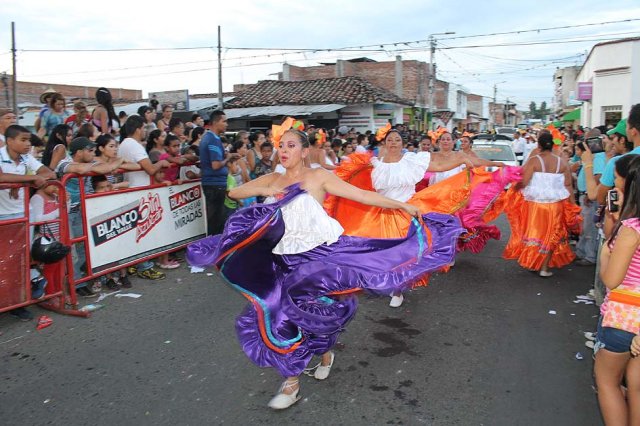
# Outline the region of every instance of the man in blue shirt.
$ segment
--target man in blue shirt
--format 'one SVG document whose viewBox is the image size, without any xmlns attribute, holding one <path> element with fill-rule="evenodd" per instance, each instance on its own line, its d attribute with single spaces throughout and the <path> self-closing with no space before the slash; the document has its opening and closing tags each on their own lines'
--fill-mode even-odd
<svg viewBox="0 0 640 426">
<path fill-rule="evenodd" d="M 210 116 L 210 130 L 205 133 L 200 144 L 201 179 L 206 206 L 207 224 L 207 235 L 214 235 L 222 233 L 225 220 L 225 211 L 224 204 L 227 188 L 227 180 L 228 170 L 226 164 L 232 159 L 240 158 L 240 154 L 230 154 L 225 152 L 219 135 L 225 132 L 228 124 L 226 116 L 222 110 L 216 110 Z"/>
<path fill-rule="evenodd" d="M 620 121 L 615 128 L 606 133 L 615 141 L 619 140 L 623 137 L 627 140 L 633 142 L 634 149 L 623 155 L 636 154 L 640 155 L 640 104 L 636 104 L 631 108 L 628 119 Z M 606 200 L 607 191 L 614 187 L 615 183 L 615 163 L 619 157 L 615 157 L 608 162 L 602 175 L 598 189 L 597 199 L 600 204 L 604 204 Z"/>
<path fill-rule="evenodd" d="M 595 218 L 599 207 L 598 203 L 590 200 L 587 193 L 586 178 L 585 174 L 586 170 L 583 164 L 578 173 L 577 180 L 577 186 L 583 221 L 583 230 L 578 241 L 576 248 L 576 254 L 578 259 L 575 263 L 580 266 L 591 266 L 596 264 L 599 246 L 598 242 L 598 233 Z M 592 164 L 588 165 L 592 170 L 596 183 L 602 174 L 607 161 L 606 152 L 601 152 L 594 155 Z M 601 132 L 597 129 L 593 129 L 585 135 L 585 145 L 590 137 L 599 137 Z M 615 150 L 615 147 L 610 148 Z"/>
</svg>

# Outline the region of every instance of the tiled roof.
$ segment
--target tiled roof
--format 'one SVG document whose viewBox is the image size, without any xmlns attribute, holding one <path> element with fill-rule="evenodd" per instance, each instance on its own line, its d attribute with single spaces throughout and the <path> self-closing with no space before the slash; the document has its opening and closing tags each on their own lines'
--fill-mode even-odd
<svg viewBox="0 0 640 426">
<path fill-rule="evenodd" d="M 352 76 L 345 77 L 302 81 L 293 81 L 265 80 L 261 81 L 244 91 L 237 93 L 235 98 L 224 106 L 227 108 L 240 108 L 279 105 L 339 104 L 393 103 L 407 105 L 414 104 L 409 100 L 401 98 L 386 90 L 373 85 L 363 78 Z"/>
</svg>

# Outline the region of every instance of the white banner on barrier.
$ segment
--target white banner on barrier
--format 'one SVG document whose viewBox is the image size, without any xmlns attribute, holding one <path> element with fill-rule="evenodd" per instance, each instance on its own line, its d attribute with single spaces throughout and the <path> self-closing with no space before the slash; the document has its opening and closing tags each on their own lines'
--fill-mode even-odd
<svg viewBox="0 0 640 426">
<path fill-rule="evenodd" d="M 206 218 L 203 193 L 200 183 L 189 183 L 180 185 L 120 193 L 114 193 L 86 199 L 86 227 L 88 234 L 90 259 L 93 272 L 98 272 L 175 247 L 203 238 L 206 234 Z"/>
</svg>

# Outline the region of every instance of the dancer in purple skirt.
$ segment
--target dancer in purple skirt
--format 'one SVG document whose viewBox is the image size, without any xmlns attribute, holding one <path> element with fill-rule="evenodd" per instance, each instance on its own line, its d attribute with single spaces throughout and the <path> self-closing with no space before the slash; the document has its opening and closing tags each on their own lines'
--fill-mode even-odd
<svg viewBox="0 0 640 426">
<path fill-rule="evenodd" d="M 275 410 L 287 408 L 299 400 L 299 377 L 314 355 L 321 355 L 321 361 L 313 375 L 319 381 L 327 378 L 336 355 L 330 350 L 337 340 L 339 334 L 355 314 L 357 305 L 356 292 L 361 291 L 387 296 L 393 291 L 408 289 L 422 277 L 447 265 L 453 260 L 457 238 L 463 231 L 457 218 L 446 214 L 431 213 L 420 216 L 416 206 L 386 198 L 378 193 L 355 188 L 324 169 L 312 169 L 304 167 L 304 158 L 309 154 L 309 143 L 305 133 L 290 129 L 282 137 L 279 149 L 280 161 L 286 171 L 263 176 L 230 191 L 230 198 L 241 199 L 257 196 L 267 197 L 266 202 L 240 210 L 229 218 L 223 234 L 209 237 L 192 244 L 186 253 L 189 263 L 195 266 L 216 266 L 224 280 L 251 302 L 238 318 L 236 328 L 243 351 L 259 367 L 275 367 L 286 379 L 268 405 Z M 322 203 L 327 193 L 383 208 L 400 209 L 415 217 L 406 237 L 397 239 L 375 239 L 342 236 L 343 228 L 323 210 Z"/>
</svg>

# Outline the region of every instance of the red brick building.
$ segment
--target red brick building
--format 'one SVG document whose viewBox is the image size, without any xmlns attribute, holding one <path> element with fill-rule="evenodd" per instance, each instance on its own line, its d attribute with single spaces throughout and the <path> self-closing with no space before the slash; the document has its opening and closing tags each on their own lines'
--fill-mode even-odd
<svg viewBox="0 0 640 426">
<path fill-rule="evenodd" d="M 17 101 L 18 105 L 39 107 L 41 104 L 39 99 L 41 94 L 47 89 L 52 88 L 63 95 L 68 102 L 74 99 L 81 99 L 85 101 L 90 105 L 95 104 L 95 93 L 99 86 L 84 86 L 17 81 Z M 109 87 L 114 99 L 114 103 L 138 100 L 142 98 L 142 90 L 133 89 L 113 88 Z M 10 74 L 7 79 L 7 87 L 0 83 L 0 107 L 11 107 L 12 101 L 13 86 Z"/>
<path fill-rule="evenodd" d="M 398 55 L 395 61 L 378 62 L 367 58 L 360 58 L 349 60 L 339 60 L 335 63 L 324 63 L 318 66 L 300 67 L 288 64 L 283 64 L 283 71 L 278 75 L 280 81 L 300 81 L 352 76 L 362 77 L 374 85 L 393 93 L 402 98 L 412 100 L 417 107 L 428 107 L 429 63 L 413 60 L 404 60 Z M 434 86 L 434 110 L 447 109 L 447 101 L 448 83 L 437 79 Z"/>
</svg>

